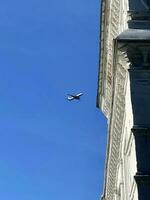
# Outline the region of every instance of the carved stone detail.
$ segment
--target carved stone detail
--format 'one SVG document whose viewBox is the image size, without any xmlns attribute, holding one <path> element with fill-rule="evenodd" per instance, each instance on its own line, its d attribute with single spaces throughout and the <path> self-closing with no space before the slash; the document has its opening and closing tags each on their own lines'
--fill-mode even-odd
<svg viewBox="0 0 150 200">
<path fill-rule="evenodd" d="M 117 166 L 119 162 L 120 144 L 121 146 L 122 131 L 124 119 L 125 101 L 126 75 L 127 76 L 127 64 L 122 57 L 128 57 L 124 54 L 120 55 L 119 59 L 114 66 L 114 45 L 113 41 L 123 30 L 127 28 L 127 2 L 118 0 L 102 0 L 101 31 L 101 52 L 100 59 L 101 63 L 100 67 L 98 87 L 97 106 L 100 107 L 110 122 L 109 127 L 109 135 L 108 142 L 106 167 L 105 176 L 104 196 L 102 199 L 112 200 L 114 196 L 115 188 L 115 184 L 117 177 Z"/>
<path fill-rule="evenodd" d="M 114 195 L 116 179 L 117 177 L 117 166 L 119 162 L 120 148 L 122 135 L 123 131 L 122 132 L 124 119 L 125 99 L 125 90 L 127 71 L 120 63 L 121 62 L 118 62 L 116 68 L 115 85 L 114 83 L 115 89 L 115 91 L 113 99 L 113 106 L 112 110 L 113 110 L 111 122 L 110 127 L 110 131 L 109 136 L 110 144 L 109 144 L 111 148 L 109 152 L 108 153 L 109 156 L 107 162 L 108 169 L 107 170 L 106 179 L 105 198 L 108 200 L 112 200 Z"/>
<path fill-rule="evenodd" d="M 130 95 L 132 107 L 134 128 L 132 130 L 134 133 L 133 145 L 136 147 L 132 158 L 136 158 L 137 164 L 132 171 L 132 177 L 136 170 L 137 172 L 135 178 L 138 188 L 139 200 L 150 200 L 150 195 L 149 191 L 150 187 L 150 169 L 149 165 L 150 157 L 150 152 L 149 148 L 150 140 L 150 136 L 149 132 L 150 128 L 150 120 L 149 116 L 150 110 L 150 102 L 149 104 L 150 95 L 150 33 L 148 29 L 150 29 L 150 0 L 129 0 L 129 9 L 130 19 L 128 22 L 129 29 L 124 32 L 125 27 L 120 25 L 121 23 L 121 19 L 120 12 L 122 12 L 121 7 L 124 1 L 116 0 L 103 0 L 102 24 L 101 47 L 101 61 L 97 106 L 100 107 L 108 119 L 109 123 L 109 129 L 107 153 L 106 170 L 105 175 L 104 198 L 107 200 L 113 200 L 116 189 L 115 185 L 117 180 L 118 172 L 117 173 L 118 164 L 120 161 L 121 141 L 123 133 L 125 113 L 125 94 L 127 77 L 129 74 L 130 84 Z M 137 188 L 135 182 L 133 183 L 130 196 L 134 197 L 134 192 Z M 123 21 L 127 21 L 127 17 L 125 17 Z M 114 44 L 112 41 L 117 37 Z M 147 194 L 146 199 L 143 194 Z"/>
<path fill-rule="evenodd" d="M 113 74 L 113 51 L 114 47 L 113 45 L 113 41 L 117 36 L 125 27 L 124 28 L 119 24 L 122 24 L 122 21 L 120 21 L 120 13 L 122 13 L 121 6 L 121 1 L 119 0 L 111 0 L 111 4 L 109 0 L 103 0 L 102 3 L 102 14 L 101 19 L 102 17 L 101 26 L 101 52 L 100 59 L 101 63 L 99 75 L 98 91 L 97 102 L 97 106 L 101 108 L 104 113 L 108 118 L 110 117 L 112 101 L 113 80 L 114 75 Z"/>
</svg>

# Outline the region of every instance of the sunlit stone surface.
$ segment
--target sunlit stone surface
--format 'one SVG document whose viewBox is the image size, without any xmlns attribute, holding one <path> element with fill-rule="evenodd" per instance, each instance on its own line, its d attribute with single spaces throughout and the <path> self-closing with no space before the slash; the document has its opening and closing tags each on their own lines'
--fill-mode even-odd
<svg viewBox="0 0 150 200">
<path fill-rule="evenodd" d="M 103 200 L 150 200 L 150 115 L 150 34 L 150 0 L 102 0 L 101 23 L 101 32 L 100 61 L 97 98 L 97 107 L 101 108 L 108 120 L 108 135 L 105 172 L 104 189 L 102 197 Z"/>
</svg>

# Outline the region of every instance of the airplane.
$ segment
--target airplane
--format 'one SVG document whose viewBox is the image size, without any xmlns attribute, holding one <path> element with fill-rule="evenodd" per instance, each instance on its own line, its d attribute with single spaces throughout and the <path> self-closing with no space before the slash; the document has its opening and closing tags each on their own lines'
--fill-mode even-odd
<svg viewBox="0 0 150 200">
<path fill-rule="evenodd" d="M 76 95 L 68 94 L 67 100 L 71 101 L 74 100 L 80 100 L 80 98 L 83 94 L 84 93 L 80 93 Z"/>
</svg>

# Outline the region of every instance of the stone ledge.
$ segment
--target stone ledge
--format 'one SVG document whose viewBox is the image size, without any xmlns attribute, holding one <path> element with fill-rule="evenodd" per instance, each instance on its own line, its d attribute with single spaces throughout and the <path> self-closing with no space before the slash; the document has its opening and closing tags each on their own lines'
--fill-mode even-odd
<svg viewBox="0 0 150 200">
<path fill-rule="evenodd" d="M 137 20 L 141 19 L 140 20 L 142 19 L 143 20 L 150 20 L 150 12 L 148 11 L 143 11 L 145 12 L 139 11 L 141 12 L 135 11 L 128 11 L 129 17 L 130 15 L 132 19 L 135 20 L 135 19 Z"/>
<path fill-rule="evenodd" d="M 150 175 L 147 175 L 143 174 L 145 175 L 136 174 L 134 177 L 137 184 L 150 184 Z"/>
<path fill-rule="evenodd" d="M 138 134 L 143 135 L 150 136 L 150 127 L 145 127 L 137 126 L 133 126 L 133 128 L 131 130 L 135 136 L 136 135 Z"/>
</svg>

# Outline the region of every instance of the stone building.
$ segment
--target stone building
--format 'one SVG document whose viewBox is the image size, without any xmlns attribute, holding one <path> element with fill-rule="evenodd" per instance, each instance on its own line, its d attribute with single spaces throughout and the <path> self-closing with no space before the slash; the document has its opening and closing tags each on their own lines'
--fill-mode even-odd
<svg viewBox="0 0 150 200">
<path fill-rule="evenodd" d="M 101 4 L 101 28 L 100 61 L 97 98 L 97 107 L 100 108 L 108 119 L 108 136 L 105 168 L 104 189 L 102 197 L 102 200 L 150 200 L 150 0 L 102 0 Z"/>
</svg>

